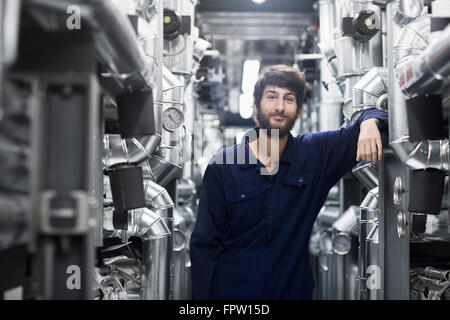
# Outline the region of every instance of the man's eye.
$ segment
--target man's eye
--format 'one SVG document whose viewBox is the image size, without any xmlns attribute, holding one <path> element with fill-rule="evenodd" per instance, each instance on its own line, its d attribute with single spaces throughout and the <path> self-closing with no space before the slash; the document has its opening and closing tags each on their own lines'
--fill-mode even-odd
<svg viewBox="0 0 450 320">
<path fill-rule="evenodd" d="M 292 97 L 287 97 L 284 99 L 288 102 L 292 103 L 296 100 Z"/>
<path fill-rule="evenodd" d="M 270 95 L 269 94 L 268 99 L 273 100 L 277 98 L 273 95 Z"/>
</svg>

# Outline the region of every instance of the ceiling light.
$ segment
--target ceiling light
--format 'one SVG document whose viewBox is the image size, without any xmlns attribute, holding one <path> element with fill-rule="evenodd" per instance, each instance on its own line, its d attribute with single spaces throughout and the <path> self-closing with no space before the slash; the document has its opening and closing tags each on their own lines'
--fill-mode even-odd
<svg viewBox="0 0 450 320">
<path fill-rule="evenodd" d="M 253 114 L 253 110 L 252 106 L 253 102 L 253 96 L 244 93 L 240 95 L 239 104 L 239 111 L 240 115 L 242 118 L 247 119 L 251 118 Z"/>
<path fill-rule="evenodd" d="M 257 60 L 246 60 L 243 65 L 242 89 L 242 92 L 248 95 L 252 95 L 254 90 L 254 86 L 258 79 L 258 77 L 260 66 L 260 62 Z"/>
<path fill-rule="evenodd" d="M 252 2 L 254 2 L 256 4 L 261 4 L 265 2 L 267 0 L 252 0 Z"/>
</svg>

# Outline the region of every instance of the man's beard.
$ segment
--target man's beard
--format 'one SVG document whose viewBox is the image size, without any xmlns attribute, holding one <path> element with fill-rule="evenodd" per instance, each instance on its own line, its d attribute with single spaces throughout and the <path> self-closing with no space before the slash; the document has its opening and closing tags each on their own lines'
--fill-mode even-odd
<svg viewBox="0 0 450 320">
<path fill-rule="evenodd" d="M 296 118 L 295 116 L 291 118 L 283 115 L 286 119 L 286 124 L 282 127 L 280 128 L 272 127 L 270 121 L 270 116 L 268 117 L 264 116 L 261 110 L 257 110 L 256 117 L 258 123 L 260 128 L 263 129 L 267 129 L 267 136 L 271 138 L 271 130 L 269 129 L 278 129 L 279 131 L 279 138 L 282 138 L 289 134 L 295 124 Z"/>
</svg>

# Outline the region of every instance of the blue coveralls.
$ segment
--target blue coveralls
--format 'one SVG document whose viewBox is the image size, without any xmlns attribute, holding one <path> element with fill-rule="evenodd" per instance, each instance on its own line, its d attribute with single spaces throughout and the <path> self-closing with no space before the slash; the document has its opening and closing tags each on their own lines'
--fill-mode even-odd
<svg viewBox="0 0 450 320">
<path fill-rule="evenodd" d="M 193 299 L 311 299 L 314 286 L 314 281 L 309 259 L 308 246 L 313 224 L 330 190 L 356 163 L 356 154 L 361 122 L 370 118 L 377 118 L 386 122 L 388 118 L 387 112 L 372 108 L 364 111 L 353 125 L 338 130 L 296 136 L 289 135 L 285 150 L 280 159 L 278 172 L 274 175 L 261 175 L 260 170 L 263 165 L 248 149 L 246 134 L 241 143 L 216 154 L 210 162 L 204 174 L 195 228 L 191 237 L 190 246 Z M 217 164 L 224 162 L 217 158 L 226 156 L 234 157 L 234 164 Z M 238 164 L 236 155 L 244 150 L 246 155 L 245 164 Z M 253 156 L 255 161 L 248 160 Z"/>
</svg>

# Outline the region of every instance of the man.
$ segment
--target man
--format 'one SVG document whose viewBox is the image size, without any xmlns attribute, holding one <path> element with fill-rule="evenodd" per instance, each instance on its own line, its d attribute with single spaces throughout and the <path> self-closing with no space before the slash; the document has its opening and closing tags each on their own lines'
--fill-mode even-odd
<svg viewBox="0 0 450 320">
<path fill-rule="evenodd" d="M 196 225 L 190 241 L 193 299 L 311 299 L 314 285 L 308 252 L 308 245 L 313 224 L 331 188 L 360 160 L 376 161 L 382 158 L 382 146 L 378 126 L 387 121 L 387 113 L 373 108 L 364 111 L 353 125 L 338 130 L 298 136 L 294 138 L 290 133 L 296 119 L 300 118 L 305 89 L 305 83 L 300 72 L 288 66 L 279 65 L 265 68 L 255 86 L 254 95 L 254 112 L 257 128 L 251 130 L 257 134 L 247 133 L 240 144 L 221 151 L 211 160 L 204 174 Z M 245 154 L 244 161 L 239 161 L 239 154 Z"/>
</svg>

